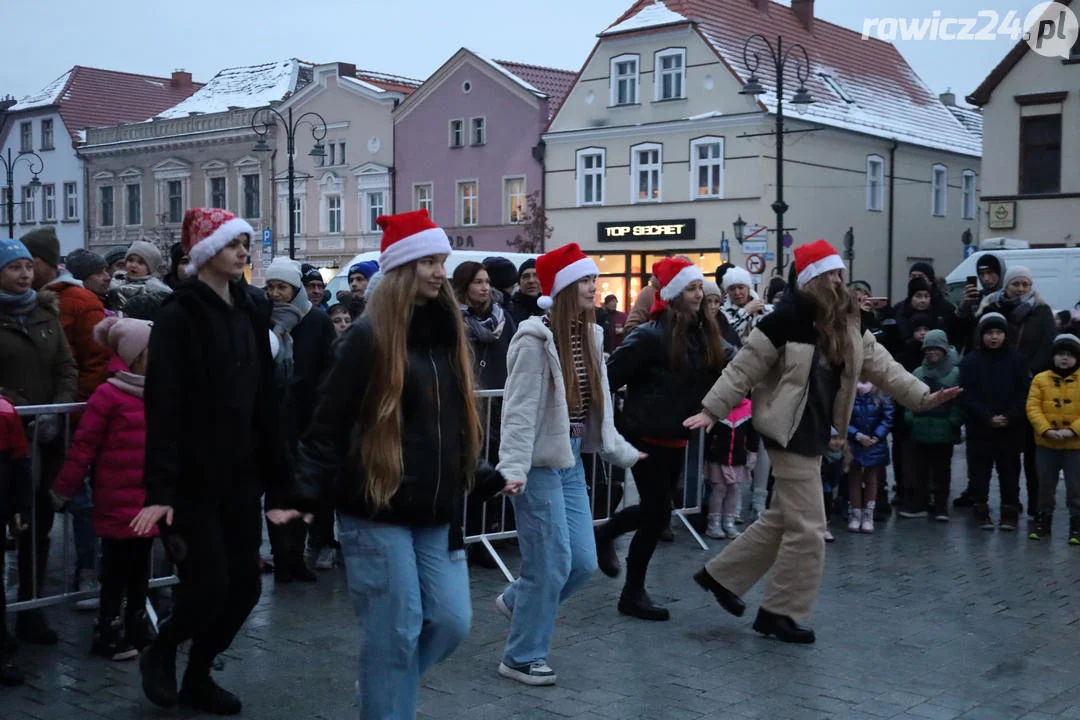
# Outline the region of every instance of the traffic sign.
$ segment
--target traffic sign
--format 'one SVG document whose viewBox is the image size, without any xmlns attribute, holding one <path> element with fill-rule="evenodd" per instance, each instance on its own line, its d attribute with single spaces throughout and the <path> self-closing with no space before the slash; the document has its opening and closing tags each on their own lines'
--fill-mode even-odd
<svg viewBox="0 0 1080 720">
<path fill-rule="evenodd" d="M 750 240 L 767 240 L 767 229 L 764 225 L 753 224 L 751 225 L 747 225 L 744 231 L 744 242 Z"/>
<path fill-rule="evenodd" d="M 792 247 L 794 240 L 793 236 L 789 233 L 785 233 L 783 239 L 783 245 L 786 249 Z"/>
<path fill-rule="evenodd" d="M 755 240 L 745 240 L 743 244 L 743 251 L 747 253 L 753 253 L 758 254 L 767 252 L 768 248 L 768 239 L 757 239 Z"/>
<path fill-rule="evenodd" d="M 751 254 L 747 256 L 745 264 L 746 269 L 752 274 L 759 275 L 763 273 L 765 268 L 765 260 L 760 254 Z"/>
<path fill-rule="evenodd" d="M 725 237 L 720 239 L 720 252 L 725 254 L 730 252 L 730 244 L 728 239 Z"/>
<path fill-rule="evenodd" d="M 262 230 L 262 240 L 264 245 L 272 242 L 272 232 L 271 228 L 267 227 Z"/>
<path fill-rule="evenodd" d="M 766 252 L 764 255 L 766 261 L 775 261 L 776 257 L 774 252 Z"/>
<path fill-rule="evenodd" d="M 963 249 L 963 258 L 966 259 L 971 255 L 978 251 L 976 245 L 966 245 Z"/>
</svg>

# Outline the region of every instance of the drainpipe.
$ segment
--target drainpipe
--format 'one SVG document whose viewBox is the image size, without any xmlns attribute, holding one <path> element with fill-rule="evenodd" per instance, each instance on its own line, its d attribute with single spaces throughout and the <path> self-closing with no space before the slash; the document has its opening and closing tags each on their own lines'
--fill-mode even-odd
<svg viewBox="0 0 1080 720">
<path fill-rule="evenodd" d="M 889 152 L 889 198 L 887 240 L 887 290 L 886 295 L 892 303 L 893 283 L 894 251 L 894 224 L 895 202 L 895 161 L 896 153 L 899 143 L 894 139 L 891 144 Z"/>
<path fill-rule="evenodd" d="M 532 156 L 540 164 L 540 170 L 539 207 L 544 211 L 546 223 L 546 171 L 545 154 L 546 145 L 545 141 L 541 138 L 536 146 L 532 147 Z M 539 253 L 545 253 L 545 238 L 541 232 Z"/>
</svg>

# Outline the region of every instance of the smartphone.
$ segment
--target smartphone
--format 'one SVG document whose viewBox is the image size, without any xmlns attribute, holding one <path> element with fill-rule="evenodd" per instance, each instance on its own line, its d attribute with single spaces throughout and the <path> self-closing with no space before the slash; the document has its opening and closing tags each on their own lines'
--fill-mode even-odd
<svg viewBox="0 0 1080 720">
<path fill-rule="evenodd" d="M 872 307 L 877 309 L 881 309 L 887 307 L 889 302 L 888 298 L 884 297 L 872 297 L 868 299 Z"/>
<path fill-rule="evenodd" d="M 978 280 L 977 276 L 967 276 L 966 280 L 966 284 L 973 286 L 978 287 Z"/>
</svg>

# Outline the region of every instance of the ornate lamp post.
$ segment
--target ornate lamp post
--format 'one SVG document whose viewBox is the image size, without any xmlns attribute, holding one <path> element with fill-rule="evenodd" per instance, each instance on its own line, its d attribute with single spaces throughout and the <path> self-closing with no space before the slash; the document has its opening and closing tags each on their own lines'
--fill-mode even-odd
<svg viewBox="0 0 1080 720">
<path fill-rule="evenodd" d="M 14 185 L 13 180 L 15 165 L 21 160 L 25 160 L 32 174 L 32 178 L 29 184 L 31 191 L 30 203 L 35 192 L 41 185 L 38 175 L 43 169 L 43 160 L 38 154 L 32 151 L 24 151 L 13 156 L 9 147 L 5 156 L 0 153 L 0 164 L 5 169 L 7 194 L 6 203 L 7 222 L 9 239 L 14 239 L 14 208 L 16 204 L 23 205 L 21 200 L 18 204 L 14 200 Z"/>
<path fill-rule="evenodd" d="M 310 111 L 302 114 L 294 120 L 291 107 L 287 111 L 287 117 L 272 107 L 268 107 L 257 111 L 252 116 L 251 127 L 259 138 L 253 149 L 254 152 L 270 152 L 271 148 L 266 141 L 270 129 L 276 125 L 281 124 L 286 134 L 288 162 L 287 172 L 289 233 L 289 258 L 295 260 L 295 222 L 294 201 L 295 169 L 294 165 L 296 132 L 300 125 L 305 122 L 310 126 L 315 143 L 309 154 L 312 157 L 325 157 L 325 148 L 322 142 L 327 133 L 326 123 L 320 114 Z M 260 113 L 264 114 L 260 122 Z"/>
</svg>

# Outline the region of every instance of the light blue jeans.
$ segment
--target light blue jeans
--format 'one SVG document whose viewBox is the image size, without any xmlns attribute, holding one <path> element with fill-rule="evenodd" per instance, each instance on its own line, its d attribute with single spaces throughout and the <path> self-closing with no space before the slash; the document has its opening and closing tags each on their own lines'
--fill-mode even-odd
<svg viewBox="0 0 1080 720">
<path fill-rule="evenodd" d="M 519 548 L 522 560 L 520 577 L 503 592 L 504 602 L 513 612 L 509 636 L 504 651 L 503 662 L 508 665 L 521 666 L 547 661 L 559 604 L 581 588 L 597 569 L 597 563 L 591 511 L 580 453 L 582 440 L 572 437 L 571 444 L 576 463 L 570 470 L 535 467 L 529 471 L 524 494 L 512 498 L 517 526 Z"/>
<path fill-rule="evenodd" d="M 357 699 L 361 720 L 402 720 L 416 718 L 419 679 L 427 669 L 450 656 L 467 636 L 472 621 L 467 567 L 463 550 L 449 551 L 449 526 L 415 527 L 378 523 L 339 513 L 340 536 L 348 583 L 361 633 Z"/>
</svg>

